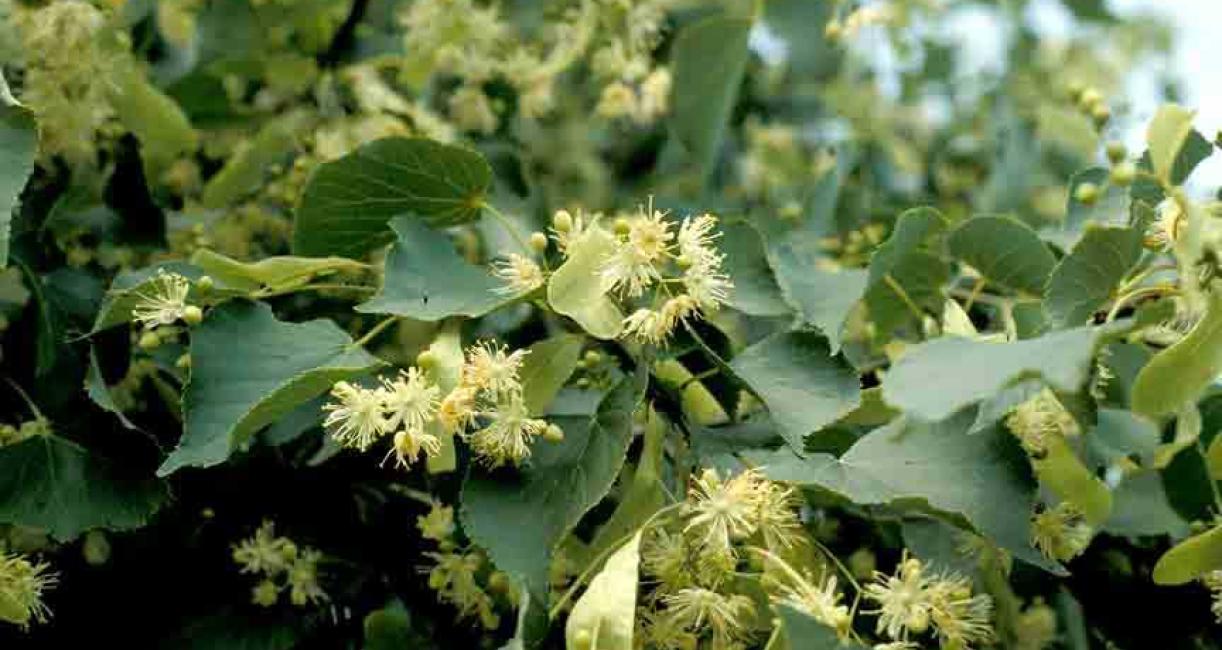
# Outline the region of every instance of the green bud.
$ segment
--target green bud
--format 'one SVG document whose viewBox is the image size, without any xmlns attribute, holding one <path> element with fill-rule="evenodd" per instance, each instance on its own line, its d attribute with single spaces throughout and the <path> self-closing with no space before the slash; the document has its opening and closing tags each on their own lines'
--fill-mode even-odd
<svg viewBox="0 0 1222 650">
<path fill-rule="evenodd" d="M 138 344 L 141 349 L 148 351 L 154 350 L 161 344 L 161 340 L 155 331 L 145 331 L 138 340 Z"/>
<path fill-rule="evenodd" d="M 105 533 L 100 530 L 91 530 L 84 536 L 82 546 L 82 555 L 87 563 L 92 566 L 100 566 L 106 564 L 110 558 L 111 554 L 111 546 Z"/>
<path fill-rule="evenodd" d="M 438 361 L 437 356 L 432 350 L 426 349 L 418 354 L 416 358 L 416 365 L 423 370 L 430 370 L 436 367 Z"/>
<path fill-rule="evenodd" d="M 825 39 L 832 41 L 838 41 L 843 35 L 843 27 L 840 21 L 834 19 L 826 22 L 824 33 Z"/>
<path fill-rule="evenodd" d="M 175 365 L 177 368 L 185 370 L 191 368 L 191 358 L 189 353 L 182 355 L 176 360 Z"/>
<path fill-rule="evenodd" d="M 571 214 L 566 210 L 560 209 L 555 212 L 552 219 L 553 228 L 557 231 L 562 233 L 566 233 L 572 229 L 574 223 Z"/>
<path fill-rule="evenodd" d="M 543 253 L 548 248 L 548 238 L 544 233 L 536 231 L 530 234 L 529 245 L 532 250 L 537 253 Z"/>
<path fill-rule="evenodd" d="M 596 350 L 587 350 L 584 355 L 583 358 L 586 363 L 590 365 L 598 364 L 602 359 L 602 354 Z"/>
<path fill-rule="evenodd" d="M 580 389 L 586 389 L 590 387 L 591 383 L 589 379 L 584 377 L 579 379 L 575 383 L 576 387 Z"/>
<path fill-rule="evenodd" d="M 1107 124 L 1111 117 L 1111 109 L 1101 103 L 1094 106 L 1091 111 L 1091 116 L 1097 127 L 1101 127 Z"/>
<path fill-rule="evenodd" d="M 616 235 L 621 236 L 627 236 L 631 229 L 631 223 L 626 217 L 617 217 L 613 223 L 613 230 Z"/>
<path fill-rule="evenodd" d="M 1099 198 L 1099 187 L 1093 183 L 1086 182 L 1078 185 L 1074 192 L 1074 199 L 1086 205 L 1093 205 Z"/>
<path fill-rule="evenodd" d="M 1078 98 L 1077 103 L 1080 110 L 1088 114 L 1092 113 L 1096 106 L 1102 105 L 1103 97 L 1101 93 L 1093 87 L 1084 89 Z"/>
<path fill-rule="evenodd" d="M 1136 176 L 1136 167 L 1131 163 L 1123 162 L 1114 166 L 1110 172 L 1110 181 L 1114 184 L 1121 187 L 1125 187 L 1131 184 L 1134 180 Z"/>
<path fill-rule="evenodd" d="M 203 321 L 203 311 L 197 306 L 189 305 L 184 308 L 182 317 L 185 322 L 190 325 L 197 325 Z"/>
<path fill-rule="evenodd" d="M 558 443 L 564 440 L 564 432 L 559 426 L 549 423 L 546 428 L 543 434 L 543 438 L 549 442 Z"/>
<path fill-rule="evenodd" d="M 1108 143 L 1106 146 L 1106 154 L 1110 162 L 1114 164 L 1120 163 L 1122 161 L 1127 157 L 1127 147 L 1121 142 L 1114 141 Z"/>
<path fill-rule="evenodd" d="M 205 292 L 214 288 L 214 281 L 212 277 L 208 275 L 203 275 L 196 282 L 197 289 Z"/>
</svg>

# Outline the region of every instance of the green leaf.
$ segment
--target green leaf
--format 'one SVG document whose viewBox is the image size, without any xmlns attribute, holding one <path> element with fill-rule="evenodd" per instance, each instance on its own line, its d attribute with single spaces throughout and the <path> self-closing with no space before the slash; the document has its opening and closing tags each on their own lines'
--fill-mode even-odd
<svg viewBox="0 0 1222 650">
<path fill-rule="evenodd" d="M 364 638 L 363 650 L 402 650 L 419 641 L 412 634 L 410 614 L 401 601 L 396 599 L 385 606 L 366 615 L 363 622 Z"/>
<path fill-rule="evenodd" d="M 650 517 L 665 505 L 667 497 L 662 481 L 665 441 L 671 425 L 662 417 L 651 409 L 645 422 L 643 448 L 630 481 L 623 477 L 620 482 L 628 484 L 621 494 L 615 510 L 588 545 L 581 545 L 575 550 L 569 546 L 565 546 L 566 556 L 579 563 L 598 557 L 633 531 L 643 526 Z M 576 537 L 570 537 L 570 541 L 576 541 Z"/>
<path fill-rule="evenodd" d="M 519 371 L 519 375 L 523 389 L 523 398 L 532 416 L 541 416 L 575 370 L 580 357 L 585 337 L 572 334 L 563 334 L 536 343 L 530 346 L 529 351 Z"/>
<path fill-rule="evenodd" d="M 1049 279 L 1043 306 L 1056 327 L 1076 326 L 1087 322 L 1095 311 L 1110 299 L 1115 288 L 1139 259 L 1143 251 L 1141 233 L 1129 228 L 1088 225 L 1084 235 L 1069 254 L 1058 263 Z"/>
<path fill-rule="evenodd" d="M 1096 346 L 1105 329 L 1084 327 L 1054 332 L 1037 338 L 1008 343 L 994 343 L 951 337 L 945 337 L 913 347 L 892 367 L 883 380 L 883 397 L 887 403 L 919 418 L 932 421 L 945 418 L 966 406 L 982 400 L 1023 379 L 1039 377 L 1056 389 L 1066 392 L 1077 392 L 1089 378 Z"/>
<path fill-rule="evenodd" d="M 382 139 L 362 146 L 342 158 L 320 165 L 309 180 L 296 213 L 292 248 L 295 254 L 310 256 L 336 255 L 358 257 L 390 239 L 387 224 L 391 217 L 409 213 L 417 215 L 432 227 L 457 225 L 478 219 L 492 178 L 491 168 L 481 155 L 468 149 L 424 139 L 395 137 Z"/>
<path fill-rule="evenodd" d="M 566 623 L 565 632 L 567 648 L 575 649 L 588 647 L 603 650 L 632 650 L 635 621 L 636 596 L 638 588 L 639 549 L 642 535 L 639 531 L 609 558 L 603 568 L 591 581 L 583 596 L 577 601 Z M 583 645 L 578 642 L 578 635 L 587 635 L 592 644 Z"/>
<path fill-rule="evenodd" d="M 849 641 L 842 644 L 835 631 L 808 614 L 785 603 L 778 603 L 775 607 L 783 624 L 785 645 L 778 645 L 776 649 L 803 650 L 864 650 L 864 646 L 858 643 Z"/>
<path fill-rule="evenodd" d="M 238 149 L 226 162 L 222 169 L 209 179 L 203 189 L 201 200 L 204 207 L 210 209 L 218 209 L 230 206 L 263 186 L 265 177 L 273 166 L 285 162 L 298 146 L 298 140 L 311 123 L 311 118 L 303 112 L 293 112 L 272 119 L 257 133 L 247 146 Z"/>
<path fill-rule="evenodd" d="M 546 594 L 549 562 L 554 548 L 585 513 L 606 495 L 620 471 L 632 436 L 632 416 L 643 395 L 647 375 L 642 372 L 624 379 L 604 397 L 593 414 L 581 413 L 562 415 L 553 412 L 549 419 L 565 431 L 564 439 L 558 443 L 543 441 L 535 444 L 530 462 L 516 474 L 489 475 L 472 471 L 463 487 L 461 519 L 465 530 L 474 542 L 487 550 L 498 568 L 525 581 L 533 594 Z"/>
<path fill-rule="evenodd" d="M 85 383 L 86 393 L 94 403 L 103 409 L 115 415 L 125 428 L 132 430 L 136 428 L 117 405 L 102 375 L 96 349 L 90 345 L 89 356 L 89 367 L 86 374 Z"/>
<path fill-rule="evenodd" d="M 1104 531 L 1114 535 L 1133 536 L 1151 536 L 1168 535 L 1177 538 L 1187 535 L 1189 528 L 1188 523 L 1173 509 L 1168 499 L 1161 476 L 1155 471 L 1144 471 L 1125 477 L 1113 494 L 1114 507 L 1111 516 L 1103 527 Z"/>
<path fill-rule="evenodd" d="M 311 258 L 287 256 L 269 257 L 253 263 L 241 262 L 207 249 L 198 249 L 191 257 L 191 263 L 216 280 L 231 288 L 252 291 L 263 289 L 274 290 L 288 289 L 306 284 L 313 278 L 341 271 L 355 272 L 365 269 L 364 265 L 349 259 L 340 257 Z"/>
<path fill-rule="evenodd" d="M 1061 436 L 1049 436 L 1046 442 L 1047 453 L 1044 457 L 1032 460 L 1032 465 L 1041 485 L 1062 500 L 1071 503 L 1080 508 L 1089 524 L 1098 527 L 1106 521 L 1112 510 L 1112 496 L 1107 486 L 1086 467 Z"/>
<path fill-rule="evenodd" d="M 184 467 L 209 467 L 224 462 L 233 451 L 250 439 L 256 431 L 291 411 L 294 407 L 329 390 L 335 382 L 360 376 L 376 368 L 381 363 L 361 348 L 352 348 L 352 339 L 329 320 L 316 320 L 303 323 L 287 323 L 276 320 L 269 305 L 236 300 L 211 310 L 202 324 L 192 329 L 190 351 L 192 361 L 191 376 L 183 394 L 184 432 L 178 446 L 157 471 L 164 476 Z"/>
<path fill-rule="evenodd" d="M 162 482 L 150 478 L 121 474 L 108 462 L 75 443 L 54 435 L 33 437 L 16 444 L 0 448 L 0 522 L 45 529 L 55 540 L 68 541 L 89 530 L 98 528 L 124 530 L 142 527 L 168 499 L 168 491 Z"/>
<path fill-rule="evenodd" d="M 1215 435 L 1208 448 L 1206 455 L 1206 462 L 1210 477 L 1216 481 L 1222 481 L 1222 435 Z"/>
<path fill-rule="evenodd" d="M 578 239 L 569 245 L 567 259 L 551 276 L 547 289 L 547 301 L 555 311 L 574 320 L 590 335 L 602 339 L 615 339 L 623 329 L 623 314 L 614 301 L 603 290 L 599 272 L 607 257 L 613 250 L 615 243 L 613 236 L 601 228 L 591 227 Z"/>
<path fill-rule="evenodd" d="M 914 499 L 921 500 L 936 510 L 965 517 L 975 529 L 1026 561 L 1047 568 L 1051 566 L 1030 544 L 1030 513 L 1035 501 L 1035 485 L 1026 459 L 1011 435 L 996 426 L 977 434 L 967 434 L 975 414 L 967 410 L 941 422 L 921 423 L 904 417 L 868 433 L 839 458 L 820 453 L 801 460 L 786 450 L 746 455 L 772 479 L 801 485 L 822 487 L 859 504 L 894 504 Z"/>
<path fill-rule="evenodd" d="M 259 615 L 228 612 L 208 616 L 194 620 L 160 645 L 161 650 L 289 650 L 297 645 L 300 634 L 294 624 L 296 621 L 285 616 L 268 616 L 265 611 Z"/>
<path fill-rule="evenodd" d="M 724 235 L 720 241 L 721 252 L 725 255 L 723 267 L 734 285 L 729 301 L 730 306 L 744 313 L 757 316 L 785 316 L 792 312 L 782 295 L 772 269 L 769 264 L 761 236 L 752 224 L 742 222 L 725 224 L 722 229 Z"/>
<path fill-rule="evenodd" d="M 1131 394 L 1131 407 L 1135 412 L 1154 418 L 1165 416 L 1178 410 L 1182 405 L 1195 401 L 1222 371 L 1222 293 L 1213 292 L 1203 317 L 1184 338 L 1155 355 L 1136 377 Z"/>
<path fill-rule="evenodd" d="M 1156 176 L 1167 184 L 1171 184 L 1171 176 L 1177 157 L 1192 132 L 1192 124 L 1196 113 L 1176 104 L 1163 104 L 1149 124 L 1146 137 L 1151 167 Z"/>
<path fill-rule="evenodd" d="M 141 146 L 141 153 L 147 170 L 158 172 L 180 157 L 191 153 L 198 147 L 199 139 L 188 118 L 176 102 L 150 83 L 143 71 L 134 66 L 125 66 L 118 75 L 110 99 L 120 122 L 136 136 Z"/>
<path fill-rule="evenodd" d="M 938 256 L 924 251 L 917 250 L 910 252 L 895 262 L 895 266 L 871 283 L 866 292 L 865 297 L 871 319 L 881 334 L 890 334 L 897 328 L 907 324 L 919 328 L 924 314 L 940 314 L 946 300 L 942 288 L 949 278 L 949 265 Z"/>
<path fill-rule="evenodd" d="M 11 219 L 18 206 L 20 194 L 33 170 L 37 148 L 37 125 L 31 112 L 11 99 L 7 86 L 0 76 L 0 147 L 0 269 L 7 265 L 8 259 Z"/>
<path fill-rule="evenodd" d="M 1160 439 L 1159 430 L 1149 420 L 1136 415 L 1127 410 L 1114 408 L 1099 408 L 1096 425 L 1087 436 L 1087 441 L 1096 455 L 1100 456 L 1104 464 L 1110 464 L 1131 456 L 1137 456 L 1143 465 L 1148 466 L 1152 463 Z"/>
<path fill-rule="evenodd" d="M 1206 532 L 1187 539 L 1166 552 L 1157 562 L 1153 571 L 1154 583 L 1162 585 L 1175 585 L 1187 583 L 1211 571 L 1222 569 L 1222 525 L 1218 525 Z"/>
<path fill-rule="evenodd" d="M 784 299 L 797 310 L 802 322 L 815 326 L 827 337 L 832 351 L 839 351 L 841 331 L 848 314 L 861 299 L 868 283 L 867 272 L 855 269 L 835 271 L 819 269 L 819 254 L 799 238 L 791 237 L 781 240 L 769 248 L 769 257 Z"/>
<path fill-rule="evenodd" d="M 947 227 L 947 220 L 935 208 L 921 207 L 908 210 L 899 215 L 892 233 L 875 251 L 870 259 L 869 274 L 871 285 L 880 282 L 884 275 L 894 272 L 906 257 L 919 250 L 934 251 L 940 246 L 941 238 Z"/>
<path fill-rule="evenodd" d="M 416 218 L 402 215 L 389 223 L 397 237 L 384 262 L 383 285 L 374 297 L 356 307 L 359 312 L 397 315 L 424 321 L 438 321 L 451 316 L 479 317 L 514 299 L 499 290 L 504 286 L 487 269 L 470 264 L 460 257 L 451 240 L 445 233 L 433 230 Z"/>
<path fill-rule="evenodd" d="M 986 279 L 1001 286 L 1035 295 L 1041 295 L 1057 261 L 1053 254 L 1030 227 L 1010 217 L 985 215 L 971 218 L 961 224 L 949 234 L 947 241 L 951 254 L 978 270 Z"/>
<path fill-rule="evenodd" d="M 790 446 L 800 454 L 806 436 L 852 412 L 861 402 L 860 382 L 856 373 L 843 359 L 833 356 L 826 340 L 816 333 L 799 331 L 778 333 L 744 350 L 733 359 L 731 366 L 736 375 L 746 382 L 768 408 L 773 420 Z"/>
<path fill-rule="evenodd" d="M 671 96 L 673 104 L 670 125 L 675 136 L 691 155 L 704 179 L 711 173 L 717 152 L 741 86 L 749 55 L 748 38 L 752 25 L 752 20 L 718 15 L 703 19 L 684 28 L 677 37 L 673 47 L 674 88 Z"/>
</svg>

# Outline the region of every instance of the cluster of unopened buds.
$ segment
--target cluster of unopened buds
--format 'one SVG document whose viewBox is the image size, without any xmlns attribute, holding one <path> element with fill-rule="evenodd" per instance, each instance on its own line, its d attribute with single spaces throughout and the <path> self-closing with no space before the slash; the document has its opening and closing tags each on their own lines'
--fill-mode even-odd
<svg viewBox="0 0 1222 650">
<path fill-rule="evenodd" d="M 417 518 L 417 528 L 424 538 L 434 541 L 438 546 L 438 551 L 424 554 L 435 564 L 427 568 L 429 586 L 437 592 L 440 599 L 455 606 L 462 618 L 477 618 L 485 629 L 496 629 L 500 623 L 500 617 L 497 613 L 497 596 L 502 596 L 510 604 L 514 604 L 514 594 L 506 574 L 493 570 L 484 553 L 475 548 L 459 546 L 452 507 L 433 501 L 428 513 Z"/>
<path fill-rule="evenodd" d="M 395 456 L 397 466 L 407 468 L 421 456 L 436 457 L 443 450 L 443 436 L 458 436 L 464 439 L 479 460 L 487 466 L 518 465 L 530 456 L 532 442 L 538 436 L 557 442 L 564 437 L 558 426 L 531 416 L 523 395 L 523 389 L 518 373 L 528 352 L 523 350 L 508 352 L 506 347 L 484 340 L 466 349 L 457 385 L 443 397 L 441 387 L 430 377 L 438 362 L 431 350 L 422 353 L 417 361 L 419 365 L 400 372 L 394 378 L 382 378 L 380 385 L 370 388 L 343 381 L 336 383 L 331 392 L 334 401 L 322 407 L 329 412 L 323 424 L 340 445 L 365 451 L 387 435 L 393 440 L 385 459 Z"/>
</svg>

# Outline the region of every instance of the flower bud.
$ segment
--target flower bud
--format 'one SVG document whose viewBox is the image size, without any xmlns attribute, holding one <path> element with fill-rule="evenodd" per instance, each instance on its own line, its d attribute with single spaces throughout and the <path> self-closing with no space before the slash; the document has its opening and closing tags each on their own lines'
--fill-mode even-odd
<svg viewBox="0 0 1222 650">
<path fill-rule="evenodd" d="M 549 423 L 543 434 L 543 438 L 549 442 L 558 443 L 564 440 L 564 432 L 559 426 Z"/>
<path fill-rule="evenodd" d="M 824 35 L 825 39 L 832 41 L 838 41 L 843 35 L 843 27 L 840 21 L 834 19 L 827 22 L 825 26 Z"/>
<path fill-rule="evenodd" d="M 1086 182 L 1078 185 L 1074 191 L 1074 199 L 1086 205 L 1093 205 L 1099 198 L 1099 187 L 1093 183 Z"/>
<path fill-rule="evenodd" d="M 191 357 L 189 353 L 180 356 L 176 359 L 175 364 L 177 368 L 185 370 L 191 368 Z"/>
<path fill-rule="evenodd" d="M 529 245 L 532 250 L 537 253 L 542 253 L 547 250 L 548 242 L 547 236 L 543 233 L 537 231 L 530 234 Z"/>
<path fill-rule="evenodd" d="M 1134 180 L 1136 176 L 1136 169 L 1132 163 L 1122 162 L 1114 166 L 1110 172 L 1110 181 L 1115 185 L 1122 187 L 1130 185 Z"/>
<path fill-rule="evenodd" d="M 576 631 L 573 637 L 573 645 L 576 650 L 589 650 L 592 646 L 592 635 L 588 629 L 581 629 Z"/>
<path fill-rule="evenodd" d="M 589 365 L 594 365 L 602 361 L 602 356 L 600 352 L 596 350 L 587 350 L 584 355 L 584 361 Z"/>
<path fill-rule="evenodd" d="M 197 325 L 203 321 L 203 312 L 198 306 L 192 305 L 188 305 L 183 310 L 182 318 L 188 325 Z"/>
<path fill-rule="evenodd" d="M 1116 164 L 1124 160 L 1127 156 L 1127 148 L 1123 143 L 1116 141 L 1107 143 L 1106 148 L 1106 154 L 1109 160 L 1114 164 Z"/>
<path fill-rule="evenodd" d="M 432 350 L 426 349 L 418 354 L 416 358 L 416 365 L 423 370 L 431 370 L 436 367 L 438 361 L 437 356 Z"/>
<path fill-rule="evenodd" d="M 566 233 L 572 229 L 573 225 L 573 218 L 567 210 L 561 209 L 555 212 L 552 219 L 552 224 L 554 229 L 559 232 Z"/>
<path fill-rule="evenodd" d="M 1091 110 L 1091 116 L 1097 127 L 1102 127 L 1111 119 L 1111 110 L 1106 105 L 1099 103 L 1094 106 Z"/>
<path fill-rule="evenodd" d="M 631 229 L 631 222 L 626 218 L 621 216 L 616 218 L 613 223 L 613 230 L 616 235 L 621 236 L 627 236 Z"/>
<path fill-rule="evenodd" d="M 86 562 L 92 566 L 100 566 L 106 564 L 110 558 L 111 552 L 111 546 L 104 532 L 100 530 L 91 530 L 84 537 L 82 545 L 82 554 Z"/>
<path fill-rule="evenodd" d="M 1092 113 L 1096 106 L 1102 105 L 1103 99 L 1102 94 L 1096 89 L 1091 87 L 1084 89 L 1077 99 L 1077 103 L 1080 110 L 1086 113 Z"/>
<path fill-rule="evenodd" d="M 197 289 L 206 292 L 214 288 L 214 281 L 212 277 L 208 275 L 202 275 L 196 282 Z"/>
<path fill-rule="evenodd" d="M 138 340 L 138 344 L 141 349 L 148 351 L 156 349 L 161 343 L 160 337 L 154 331 L 145 331 Z"/>
</svg>

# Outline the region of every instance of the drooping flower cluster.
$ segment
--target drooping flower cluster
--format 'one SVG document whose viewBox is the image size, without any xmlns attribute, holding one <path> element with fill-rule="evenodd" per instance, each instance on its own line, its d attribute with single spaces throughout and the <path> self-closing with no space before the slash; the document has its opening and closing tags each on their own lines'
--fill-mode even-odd
<svg viewBox="0 0 1222 650">
<path fill-rule="evenodd" d="M 877 609 L 870 611 L 878 616 L 876 631 L 898 643 L 905 644 L 928 633 L 937 637 L 942 647 L 963 650 L 989 642 L 994 634 L 990 622 L 993 607 L 991 597 L 983 594 L 973 594 L 970 580 L 954 573 L 933 573 L 919 560 L 905 555 L 892 575 L 876 572 L 874 581 L 864 587 L 864 597 L 878 604 Z"/>
<path fill-rule="evenodd" d="M 0 447 L 16 444 L 33 437 L 50 435 L 51 431 L 50 423 L 46 420 L 41 418 L 36 418 L 23 422 L 17 426 L 6 424 L 0 424 Z"/>
<path fill-rule="evenodd" d="M 569 3 L 560 11 L 548 12 L 543 27 L 524 33 L 502 17 L 499 7 L 468 0 L 420 0 L 406 5 L 399 15 L 399 22 L 405 29 L 405 56 L 401 76 L 415 86 L 425 85 L 432 76 L 445 76 L 460 81 L 446 103 L 449 119 L 462 129 L 488 134 L 499 130 L 506 109 L 488 96 L 487 85 L 494 82 L 506 83 L 517 92 L 516 112 L 528 121 L 543 117 L 557 109 L 557 87 L 562 73 L 578 62 L 587 61 L 601 90 L 594 112 L 607 119 L 626 118 L 648 125 L 668 111 L 671 79 L 668 69 L 654 64 L 652 54 L 660 42 L 667 0 L 636 0 L 632 2 L 595 2 Z"/>
<path fill-rule="evenodd" d="M 777 559 L 801 546 L 806 538 L 797 514 L 797 501 L 791 489 L 767 480 L 757 470 L 747 470 L 725 480 L 714 470 L 704 470 L 694 481 L 676 525 L 655 529 L 645 538 L 642 549 L 642 568 L 653 588 L 642 604 L 642 635 L 650 641 L 649 647 L 693 647 L 706 636 L 715 648 L 737 647 L 751 636 L 757 613 L 752 599 L 733 578 L 742 563 L 749 560 L 749 548 Z M 839 613 L 848 613 L 839 603 L 834 579 L 809 588 L 803 577 L 791 571 L 793 577 L 770 585 L 779 598 L 818 602 L 817 608 L 839 626 Z"/>
<path fill-rule="evenodd" d="M 1019 440 L 1025 451 L 1034 458 L 1038 459 L 1046 456 L 1048 442 L 1051 437 L 1072 437 L 1079 434 L 1080 428 L 1076 420 L 1050 389 L 1044 388 L 1027 400 L 1015 407 L 1005 420 L 1006 426 Z"/>
<path fill-rule="evenodd" d="M 44 593 L 57 584 L 57 577 L 46 563 L 34 562 L 19 554 L 11 555 L 0 553 L 0 619 L 27 629 L 31 622 L 44 623 L 51 614 L 43 601 Z"/>
<path fill-rule="evenodd" d="M 241 567 L 241 572 L 261 575 L 262 579 L 253 587 L 251 599 L 254 604 L 264 607 L 275 606 L 283 592 L 288 591 L 290 601 L 294 606 L 301 607 L 318 603 L 328 598 L 320 585 L 318 566 L 322 558 L 322 553 L 307 547 L 299 547 L 289 538 L 276 536 L 273 523 L 266 520 L 254 535 L 235 544 L 232 551 L 233 560 Z"/>
<path fill-rule="evenodd" d="M 508 352 L 506 347 L 485 340 L 471 346 L 465 352 L 457 385 L 442 398 L 442 388 L 418 367 L 412 367 L 372 388 L 361 387 L 346 381 L 337 382 L 330 393 L 335 400 L 322 407 L 329 412 L 324 424 L 334 439 L 344 446 L 364 452 L 385 436 L 392 436 L 392 446 L 385 458 L 396 457 L 396 466 L 408 468 L 422 456 L 435 457 L 442 453 L 442 435 L 458 436 L 465 440 L 480 461 L 490 467 L 520 463 L 530 456 L 530 445 L 540 435 L 558 441 L 564 434 L 559 428 L 531 415 L 525 401 L 518 373 L 528 351 Z M 428 358 L 429 365 L 437 362 Z"/>
<path fill-rule="evenodd" d="M 1211 611 L 1215 617 L 1217 623 L 1222 624 L 1222 570 L 1215 570 L 1206 574 L 1202 579 L 1203 583 L 1210 590 L 1212 597 Z"/>
<path fill-rule="evenodd" d="M 392 437 L 392 446 L 386 457 L 395 456 L 396 466 L 407 468 L 422 455 L 435 456 L 441 452 L 441 441 L 435 433 L 428 430 L 437 412 L 439 388 L 429 380 L 419 368 L 413 367 L 391 379 L 382 378 L 380 386 L 366 388 L 344 381 L 338 382 L 332 387 L 331 396 L 336 400 L 322 407 L 329 412 L 324 424 L 335 440 L 345 447 L 365 451 L 388 434 Z"/>
<path fill-rule="evenodd" d="M 805 613 L 822 624 L 835 630 L 842 639 L 847 636 L 852 622 L 852 615 L 848 607 L 841 603 L 841 594 L 837 589 L 838 581 L 834 574 L 825 571 L 821 578 L 816 578 L 808 572 L 800 573 L 782 559 L 769 553 L 766 557 L 770 571 L 765 573 L 765 585 L 770 588 L 773 600 L 787 605 Z"/>
<path fill-rule="evenodd" d="M 709 214 L 685 217 L 676 229 L 666 213 L 648 206 L 631 216 L 622 215 L 616 219 L 610 233 L 599 224 L 600 215 L 585 216 L 560 209 L 553 217 L 552 237 L 560 251 L 569 258 L 575 250 L 594 250 L 602 257 L 596 266 L 598 289 L 636 307 L 623 321 L 623 334 L 647 343 L 663 344 L 680 323 L 718 309 L 726 302 L 733 285 L 722 269 L 724 255 L 715 247 L 720 234 L 716 229 L 717 218 Z"/>
<path fill-rule="evenodd" d="M 484 628 L 489 630 L 496 629 L 500 623 L 500 617 L 496 611 L 496 600 L 483 583 L 487 583 L 490 588 L 503 592 L 512 599 L 512 592 L 504 588 L 508 586 L 507 578 L 501 573 L 493 571 L 483 552 L 473 548 L 463 549 L 458 543 L 453 508 L 434 500 L 428 513 L 417 518 L 416 525 L 422 536 L 437 543 L 438 551 L 424 554 L 435 563 L 428 571 L 428 583 L 442 601 L 454 605 L 462 618 L 477 617 Z"/>
<path fill-rule="evenodd" d="M 1076 557 L 1086 550 L 1094 536 L 1094 530 L 1087 521 L 1081 509 L 1068 501 L 1063 501 L 1054 507 L 1037 511 L 1031 518 L 1032 542 L 1048 558 L 1060 561 L 1067 561 Z"/>
</svg>

